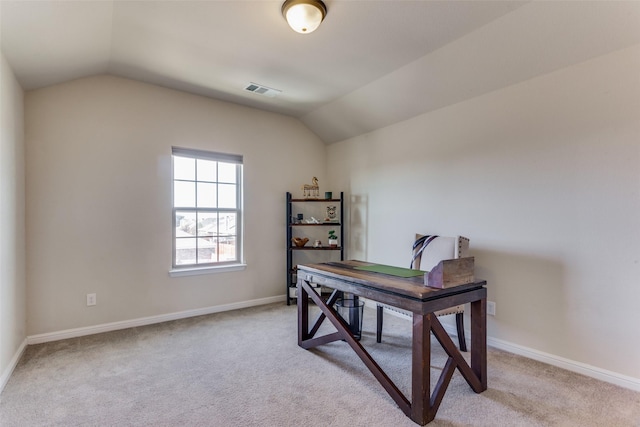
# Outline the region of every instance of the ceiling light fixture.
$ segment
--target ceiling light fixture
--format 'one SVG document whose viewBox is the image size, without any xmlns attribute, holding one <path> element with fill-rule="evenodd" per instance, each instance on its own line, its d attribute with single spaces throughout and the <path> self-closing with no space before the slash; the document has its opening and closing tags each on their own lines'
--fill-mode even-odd
<svg viewBox="0 0 640 427">
<path fill-rule="evenodd" d="M 307 34 L 316 30 L 326 15 L 327 11 L 325 4 L 320 0 L 286 0 L 282 6 L 282 13 L 291 28 L 295 31 L 302 34 Z"/>
</svg>

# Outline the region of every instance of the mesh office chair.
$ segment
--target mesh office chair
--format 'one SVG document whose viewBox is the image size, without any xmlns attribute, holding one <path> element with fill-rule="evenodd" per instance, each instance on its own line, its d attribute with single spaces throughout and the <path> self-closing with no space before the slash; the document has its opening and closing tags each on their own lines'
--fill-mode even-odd
<svg viewBox="0 0 640 427">
<path fill-rule="evenodd" d="M 413 245 L 413 253 L 410 268 L 428 271 L 437 265 L 441 260 L 468 257 L 469 239 L 461 236 L 453 237 L 446 237 L 431 235 L 416 234 L 416 239 Z M 460 351 L 467 351 L 464 333 L 464 304 L 434 312 L 438 316 L 455 314 L 459 345 Z M 412 313 L 385 304 L 377 303 L 377 328 L 376 339 L 379 344 L 381 342 L 384 310 L 386 309 L 409 315 Z"/>
</svg>

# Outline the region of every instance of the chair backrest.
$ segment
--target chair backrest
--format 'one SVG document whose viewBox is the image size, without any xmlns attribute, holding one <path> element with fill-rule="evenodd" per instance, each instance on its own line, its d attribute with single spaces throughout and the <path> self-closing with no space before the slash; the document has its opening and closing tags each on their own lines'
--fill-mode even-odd
<svg viewBox="0 0 640 427">
<path fill-rule="evenodd" d="M 469 239 L 461 236 L 451 237 L 416 234 L 416 239 L 413 246 L 413 254 L 410 268 L 429 271 L 438 264 L 441 260 L 460 258 L 468 256 L 469 244 Z"/>
</svg>

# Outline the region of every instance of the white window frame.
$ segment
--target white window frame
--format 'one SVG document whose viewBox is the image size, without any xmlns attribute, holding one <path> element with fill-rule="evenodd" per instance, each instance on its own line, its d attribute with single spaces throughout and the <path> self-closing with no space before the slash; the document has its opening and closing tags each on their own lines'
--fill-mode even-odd
<svg viewBox="0 0 640 427">
<path fill-rule="evenodd" d="M 172 230 L 172 268 L 169 273 L 171 277 L 241 270 L 245 267 L 243 256 L 243 161 L 242 155 L 215 152 L 177 147 L 172 147 L 171 178 Z M 232 212 L 236 213 L 236 255 L 234 260 L 228 261 L 217 261 L 205 263 L 185 264 L 176 265 L 176 248 L 177 244 L 176 227 L 176 217 L 178 211 L 203 212 L 216 213 Z M 196 206 L 175 206 L 174 190 L 176 181 L 184 181 L 175 179 L 175 170 L 174 161 L 175 157 L 183 157 L 234 164 L 236 165 L 236 208 L 230 208 L 204 208 Z M 197 195 L 197 188 L 198 178 L 196 174 L 193 181 L 196 185 L 196 197 Z M 196 260 L 198 252 L 196 248 Z"/>
</svg>

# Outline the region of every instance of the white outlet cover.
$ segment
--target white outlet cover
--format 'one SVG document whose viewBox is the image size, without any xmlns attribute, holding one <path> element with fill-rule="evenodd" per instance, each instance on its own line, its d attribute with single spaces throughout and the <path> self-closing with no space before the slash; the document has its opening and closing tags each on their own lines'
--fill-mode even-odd
<svg viewBox="0 0 640 427">
<path fill-rule="evenodd" d="M 487 301 L 487 314 L 495 316 L 496 312 L 496 303 L 491 301 Z"/>
<path fill-rule="evenodd" d="M 94 293 L 90 294 L 87 294 L 86 298 L 86 302 L 87 306 L 92 306 L 96 305 L 97 301 L 96 300 L 96 294 Z"/>
</svg>

